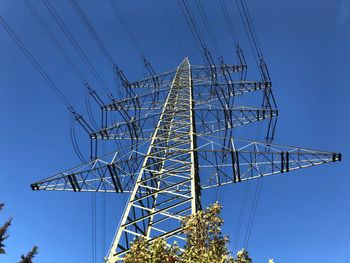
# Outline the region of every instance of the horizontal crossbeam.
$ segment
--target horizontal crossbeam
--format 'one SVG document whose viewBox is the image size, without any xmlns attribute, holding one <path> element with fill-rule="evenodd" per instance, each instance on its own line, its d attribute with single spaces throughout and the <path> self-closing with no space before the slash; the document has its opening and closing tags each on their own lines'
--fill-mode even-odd
<svg viewBox="0 0 350 263">
<path fill-rule="evenodd" d="M 246 65 L 230 65 L 216 66 L 193 66 L 191 70 L 193 79 L 195 84 L 196 81 L 202 81 L 211 79 L 211 74 L 213 70 L 217 72 L 217 76 L 223 75 L 222 70 L 222 66 L 228 74 L 240 72 L 247 69 Z M 170 86 L 176 71 L 170 71 L 165 73 L 154 76 L 148 77 L 142 80 L 134 82 L 129 83 L 128 86 L 130 88 L 157 88 L 166 86 Z M 154 78 L 157 78 L 158 82 L 155 84 Z"/>
<path fill-rule="evenodd" d="M 31 184 L 32 190 L 63 191 L 86 192 L 106 192 L 119 193 L 130 192 L 135 182 L 134 176 L 136 173 L 143 158 L 143 156 L 134 154 L 127 158 L 117 160 L 113 153 L 102 158 L 94 160 L 48 178 Z M 112 159 L 112 161 L 107 161 L 108 157 Z"/>
<path fill-rule="evenodd" d="M 229 146 L 224 148 L 222 146 L 211 143 L 198 150 L 200 165 L 202 189 L 206 189 L 224 185 L 268 176 L 281 173 L 285 173 L 299 169 L 306 168 L 332 162 L 341 161 L 341 153 L 336 153 L 309 149 L 298 147 L 279 145 L 268 144 L 259 142 L 252 142 L 241 140 L 228 139 Z"/>
<path fill-rule="evenodd" d="M 336 153 L 289 146 L 267 144 L 259 142 L 252 142 L 240 140 L 233 140 L 229 139 L 231 146 L 223 148 L 218 144 L 211 141 L 196 149 L 200 163 L 199 167 L 201 174 L 202 189 L 206 189 L 224 185 L 292 171 L 331 162 L 341 161 L 341 153 Z M 46 190 L 65 191 L 88 192 L 94 191 L 99 192 L 108 192 L 117 193 L 130 192 L 135 182 L 135 177 L 138 173 L 131 173 L 132 170 L 137 171 L 141 161 L 145 156 L 138 155 L 125 160 L 108 162 L 104 160 L 98 159 L 80 166 L 74 168 L 44 180 L 31 184 L 32 190 Z M 190 152 L 189 150 L 177 151 L 170 146 L 167 148 L 163 148 L 164 152 L 172 152 L 177 153 L 177 157 L 171 154 L 159 162 L 168 161 Z M 163 172 L 170 175 L 168 176 L 176 175 L 180 167 L 176 167 L 171 173 L 171 169 Z M 155 172 L 152 178 L 144 179 L 144 183 L 147 180 L 153 180 L 163 175 Z M 187 168 L 186 163 L 182 167 Z"/>
<path fill-rule="evenodd" d="M 222 109 L 210 108 L 206 105 L 198 105 L 198 109 L 195 106 L 194 110 L 196 121 L 196 132 L 198 135 L 209 134 L 227 129 L 231 129 L 240 126 L 255 122 L 262 121 L 278 116 L 278 110 L 274 109 L 264 109 L 240 106 L 235 108 Z M 156 124 L 160 114 L 151 114 L 137 119 L 133 119 L 129 122 L 116 123 L 115 125 L 100 130 L 90 134 L 91 139 L 118 140 L 126 140 L 130 139 L 149 140 L 152 135 L 154 125 Z M 171 120 L 172 116 L 171 113 L 168 117 L 164 116 L 164 121 Z"/>
</svg>

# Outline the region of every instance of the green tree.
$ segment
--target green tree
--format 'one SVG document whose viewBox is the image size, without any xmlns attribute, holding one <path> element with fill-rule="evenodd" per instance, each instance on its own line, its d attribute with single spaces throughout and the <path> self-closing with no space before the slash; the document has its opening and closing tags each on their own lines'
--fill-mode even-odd
<svg viewBox="0 0 350 263">
<path fill-rule="evenodd" d="M 9 237 L 8 233 L 8 229 L 11 225 L 12 221 L 12 218 L 9 218 L 0 229 L 0 254 L 6 254 L 5 246 L 4 241 Z M 36 246 L 34 246 L 31 251 L 28 252 L 26 256 L 22 255 L 19 263 L 30 263 L 34 262 L 32 260 L 38 252 L 38 247 Z M 0 211 L 3 209 L 4 205 L 3 203 L 0 203 Z"/>
<path fill-rule="evenodd" d="M 228 243 L 228 237 L 223 235 L 222 236 L 221 228 L 224 222 L 220 215 L 220 213 L 222 208 L 217 202 L 205 210 L 200 211 L 193 215 L 186 217 L 182 222 L 182 226 L 186 235 L 186 243 L 184 252 L 181 255 L 181 260 L 186 263 L 197 262 L 209 263 L 214 262 L 232 262 L 233 259 L 227 247 Z"/>
<path fill-rule="evenodd" d="M 9 237 L 8 233 L 8 229 L 11 224 L 12 220 L 11 218 L 9 219 L 8 219 L 0 229 L 0 254 L 6 254 L 4 241 Z M 3 203 L 0 203 L 0 212 L 3 209 L 4 205 Z"/>
<path fill-rule="evenodd" d="M 142 238 L 137 238 L 131 247 L 130 252 L 125 255 L 124 262 L 127 263 L 173 263 L 178 262 L 178 254 L 177 256 L 178 248 L 176 245 L 168 247 L 165 240 L 160 238 L 155 240 L 153 243 L 148 246 L 147 241 L 144 237 L 140 237 Z"/>
<path fill-rule="evenodd" d="M 124 259 L 124 263 L 159 263 L 163 262 L 170 263 L 178 263 L 176 262 L 186 263 L 251 263 L 252 261 L 247 250 L 243 249 L 238 252 L 236 258 L 234 258 L 228 248 L 228 244 L 229 240 L 227 236 L 223 235 L 221 229 L 224 222 L 220 215 L 222 207 L 217 202 L 207 209 L 200 211 L 194 215 L 186 217 L 182 222 L 183 231 L 186 236 L 186 244 L 182 253 L 176 244 L 168 246 L 164 238 L 159 238 L 150 244 L 147 241 L 144 237 L 135 239 L 130 250 L 126 255 Z M 273 259 L 268 262 L 273 263 Z"/>
<path fill-rule="evenodd" d="M 28 252 L 26 256 L 22 255 L 21 258 L 20 262 L 18 263 L 33 263 L 32 259 L 33 259 L 38 252 L 38 247 L 36 246 L 34 246 L 31 251 Z"/>
<path fill-rule="evenodd" d="M 249 254 L 247 250 L 243 249 L 237 252 L 237 259 L 233 261 L 236 263 L 251 263 L 252 261 L 252 260 L 249 256 Z M 270 261 L 269 263 L 271 263 Z"/>
</svg>

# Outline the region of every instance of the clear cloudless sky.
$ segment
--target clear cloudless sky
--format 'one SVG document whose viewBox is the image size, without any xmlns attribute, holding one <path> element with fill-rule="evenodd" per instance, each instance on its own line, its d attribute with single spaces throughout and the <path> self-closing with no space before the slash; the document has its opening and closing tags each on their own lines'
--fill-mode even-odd
<svg viewBox="0 0 350 263">
<path fill-rule="evenodd" d="M 302 1 L 282 0 L 247 0 L 259 40 L 271 73 L 275 95 L 280 111 L 275 142 L 343 153 L 343 161 L 324 165 L 264 179 L 248 248 L 255 262 L 266 262 L 273 257 L 276 263 L 332 262 L 350 263 L 350 201 L 349 149 L 350 119 L 349 115 L 350 77 L 350 0 L 308 0 Z M 105 255 L 119 221 L 127 196 L 110 194 L 105 197 L 105 213 L 102 208 L 103 198 L 101 194 L 96 195 L 97 207 L 97 227 L 96 242 L 92 243 L 92 193 L 46 192 L 32 192 L 29 184 L 79 164 L 70 142 L 68 112 L 5 31 L 0 27 L 0 200 L 6 204 L 6 208 L 0 215 L 0 223 L 12 215 L 14 219 L 6 245 L 7 255 L 0 256 L 0 262 L 17 262 L 21 254 L 27 252 L 35 243 L 40 247 L 35 263 L 84 262 L 93 262 L 92 255 L 95 246 L 97 263 Z M 84 112 L 84 88 L 32 15 L 22 0 L 1 0 L 0 5 L 0 14 L 10 25 L 78 111 Z M 184 57 L 160 6 L 159 0 L 147 1 L 119 1 L 118 5 L 140 45 L 158 73 L 176 67 Z M 139 56 L 112 10 L 107 0 L 95 1 L 88 0 L 79 2 L 117 63 L 132 81 L 144 76 Z M 110 87 L 114 85 L 113 72 L 79 19 L 68 0 L 60 1 L 50 1 L 79 41 L 79 43 Z M 220 199 L 223 205 L 224 231 L 233 243 L 245 184 L 228 185 L 219 192 Z M 234 63 L 234 49 L 218 1 L 202 0 L 221 50 L 227 62 Z M 202 63 L 199 54 L 176 1 L 163 0 L 180 38 L 192 63 Z M 95 85 L 87 69 L 57 26 L 41 1 L 33 0 L 34 5 L 89 81 Z M 225 0 L 236 26 L 239 38 L 248 57 L 251 51 L 245 40 L 244 32 L 234 9 L 236 3 L 232 0 Z M 241 247 L 245 236 L 246 224 L 242 224 L 237 247 Z M 88 137 L 78 137 L 83 149 L 87 149 Z M 248 202 L 244 221 L 248 220 L 252 202 Z M 214 201 L 215 193 L 210 193 L 207 199 L 208 203 Z M 106 215 L 105 224 L 101 223 L 102 214 Z M 254 63 L 249 59 L 250 66 L 254 69 Z"/>
</svg>

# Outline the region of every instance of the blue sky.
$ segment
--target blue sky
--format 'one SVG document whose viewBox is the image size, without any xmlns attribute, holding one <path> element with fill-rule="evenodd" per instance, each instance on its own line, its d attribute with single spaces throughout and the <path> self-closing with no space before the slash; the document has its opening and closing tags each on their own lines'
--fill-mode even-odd
<svg viewBox="0 0 350 263">
<path fill-rule="evenodd" d="M 348 158 L 350 145 L 348 137 L 350 130 L 348 105 L 350 76 L 349 72 L 350 52 L 350 1 L 336 0 L 277 1 L 273 0 L 259 1 L 247 0 L 258 36 L 271 73 L 275 95 L 279 108 L 279 119 L 275 142 L 343 153 L 343 162 L 324 165 L 264 179 L 252 233 L 248 248 L 255 262 L 265 262 L 272 257 L 278 262 L 288 263 L 293 262 L 350 262 L 350 230 L 347 224 L 350 220 Z M 0 91 L 1 146 L 0 151 L 0 201 L 6 203 L 6 209 L 0 216 L 0 223 L 10 216 L 15 217 L 10 232 L 10 237 L 6 242 L 8 255 L 1 256 L 1 262 L 14 262 L 35 244 L 40 247 L 36 262 L 92 262 L 91 213 L 92 194 L 60 192 L 32 192 L 29 186 L 32 182 L 49 176 L 79 163 L 71 145 L 69 135 L 69 115 L 67 111 L 4 30 L 0 29 Z M 84 88 L 80 82 L 37 23 L 23 1 L 5 1 L 0 1 L 0 12 L 78 111 L 84 112 Z M 139 43 L 157 72 L 176 67 L 184 58 L 157 1 L 117 1 Z M 90 1 L 80 1 L 83 8 L 118 64 L 132 81 L 144 76 L 138 53 L 111 10 L 108 1 Z M 110 88 L 114 85 L 113 72 L 100 52 L 70 5 L 69 1 L 51 1 Z M 108 247 L 120 218 L 127 196 L 106 195 L 104 214 L 102 211 L 103 195 L 97 195 L 97 236 L 96 249 L 98 263 Z M 233 240 L 242 197 L 245 188 L 244 184 L 226 186 L 220 192 L 225 222 L 224 232 Z M 208 15 L 214 29 L 222 53 L 227 61 L 233 63 L 233 45 L 216 1 L 202 0 L 204 7 L 211 11 Z M 200 57 L 176 1 L 167 1 L 166 7 L 192 63 L 201 63 Z M 52 19 L 40 0 L 33 3 L 72 58 L 76 61 L 86 78 L 93 81 L 87 70 Z M 242 246 L 246 228 L 243 223 L 237 247 Z M 245 42 L 241 26 L 237 24 L 238 36 Z M 102 213 L 106 217 L 105 231 L 101 230 Z M 82 137 L 79 141 L 86 148 L 88 140 Z M 214 201 L 215 193 L 210 193 L 207 202 Z M 233 10 L 234 1 L 226 0 L 227 5 Z M 244 50 L 249 54 L 249 45 L 244 45 Z M 101 242 L 102 232 L 105 232 L 105 242 Z"/>
</svg>

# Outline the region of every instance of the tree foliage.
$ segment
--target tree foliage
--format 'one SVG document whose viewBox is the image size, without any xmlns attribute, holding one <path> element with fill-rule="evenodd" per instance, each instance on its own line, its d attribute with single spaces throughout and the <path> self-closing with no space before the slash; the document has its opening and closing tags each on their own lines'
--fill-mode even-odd
<svg viewBox="0 0 350 263">
<path fill-rule="evenodd" d="M 212 262 L 231 262 L 233 260 L 227 247 L 229 237 L 222 235 L 221 228 L 224 222 L 220 215 L 221 207 L 217 202 L 210 207 L 205 210 L 200 211 L 193 215 L 186 217 L 182 222 L 182 226 L 186 235 L 186 242 L 185 249 L 181 256 L 181 260 L 186 263 L 195 262 L 211 263 Z"/>
<path fill-rule="evenodd" d="M 20 262 L 18 263 L 33 263 L 32 259 L 33 259 L 38 252 L 38 247 L 36 246 L 34 246 L 31 251 L 28 252 L 26 256 L 22 255 L 21 258 Z"/>
<path fill-rule="evenodd" d="M 124 259 L 124 263 L 159 263 L 163 262 L 168 263 L 229 263 L 251 263 L 252 261 L 247 250 L 243 249 L 238 252 L 236 258 L 234 258 L 228 248 L 229 240 L 227 236 L 223 235 L 221 229 L 224 222 L 220 215 L 222 207 L 217 202 L 206 209 L 198 212 L 183 219 L 182 223 L 183 231 L 186 236 L 186 244 L 182 252 L 176 244 L 170 245 L 166 243 L 165 239 L 161 238 L 156 239 L 150 245 L 147 241 L 145 237 L 141 237 L 134 240 L 130 250 L 126 255 Z M 274 263 L 272 259 L 268 263 Z"/>
<path fill-rule="evenodd" d="M 126 263 L 165 263 L 169 263 L 178 262 L 178 254 L 177 256 L 178 248 L 176 245 L 168 247 L 165 240 L 160 238 L 155 240 L 153 243 L 148 246 L 147 241 L 144 237 L 136 239 L 134 243 L 132 244 L 130 252 L 125 256 L 124 261 Z"/>
<path fill-rule="evenodd" d="M 237 259 L 233 262 L 242 263 L 251 263 L 252 261 L 252 260 L 249 256 L 249 254 L 247 250 L 243 249 L 239 251 L 238 251 L 237 255 Z"/>
<path fill-rule="evenodd" d="M 0 254 L 6 254 L 5 246 L 4 242 L 9 236 L 8 232 L 8 228 L 10 227 L 12 222 L 12 218 L 9 218 L 0 229 Z M 38 252 L 38 247 L 36 246 L 34 246 L 31 251 L 28 252 L 26 256 L 22 255 L 19 263 L 30 263 L 34 262 L 32 260 Z M 0 211 L 3 209 L 4 205 L 3 203 L 0 203 Z"/>
<path fill-rule="evenodd" d="M 6 254 L 4 241 L 9 237 L 8 233 L 8 229 L 11 224 L 12 220 L 11 218 L 7 220 L 0 229 L 0 254 Z M 3 209 L 4 205 L 3 203 L 0 203 L 0 212 Z"/>
</svg>

